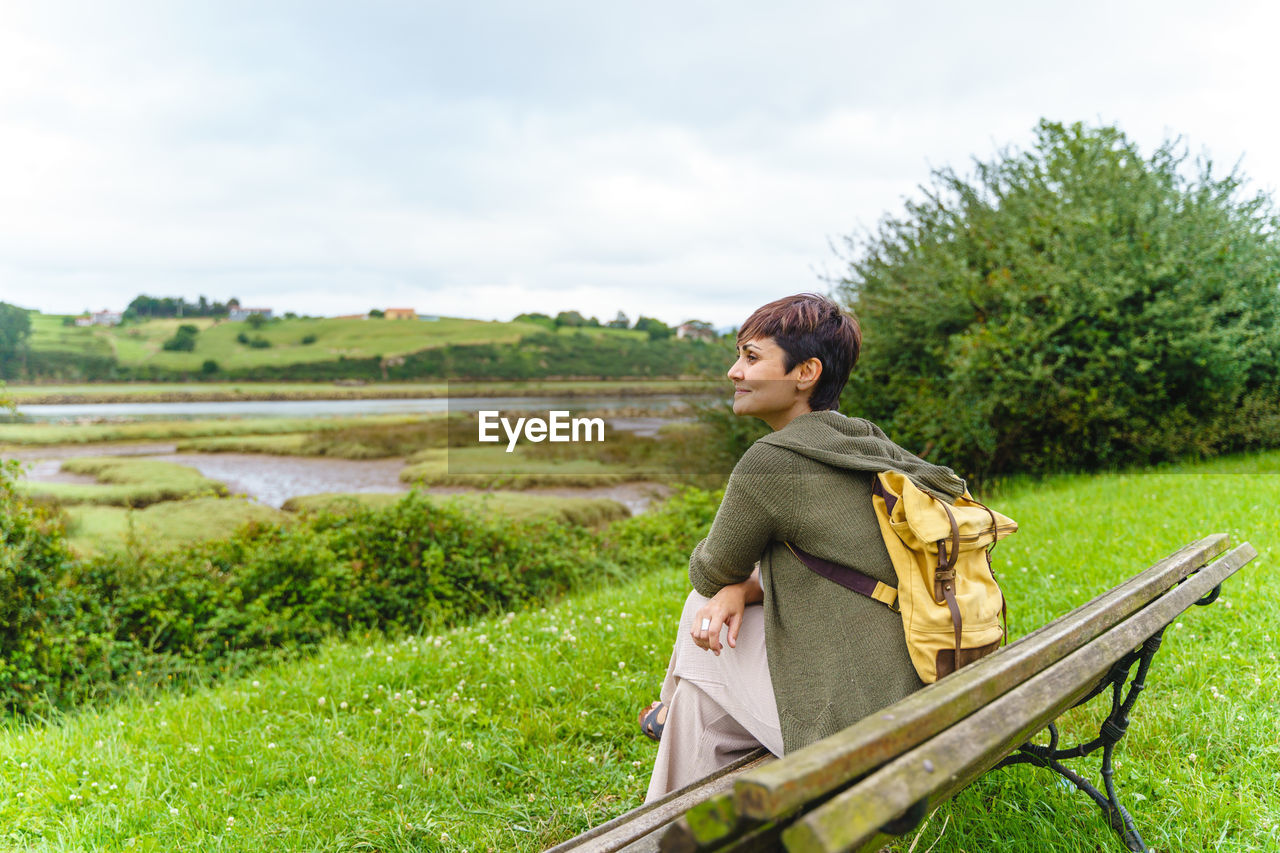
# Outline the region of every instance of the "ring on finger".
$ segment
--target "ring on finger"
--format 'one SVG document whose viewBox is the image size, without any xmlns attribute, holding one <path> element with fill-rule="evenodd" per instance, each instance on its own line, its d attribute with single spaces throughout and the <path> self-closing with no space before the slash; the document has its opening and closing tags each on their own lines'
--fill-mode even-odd
<svg viewBox="0 0 1280 853">
<path fill-rule="evenodd" d="M 709 630 L 711 622 L 710 618 L 704 618 L 701 623 L 701 627 L 700 630 L 705 631 Z"/>
</svg>

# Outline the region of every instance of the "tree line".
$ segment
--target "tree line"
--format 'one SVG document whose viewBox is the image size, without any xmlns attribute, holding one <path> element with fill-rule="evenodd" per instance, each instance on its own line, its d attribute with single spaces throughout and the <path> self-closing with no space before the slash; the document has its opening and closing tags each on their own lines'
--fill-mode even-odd
<svg viewBox="0 0 1280 853">
<path fill-rule="evenodd" d="M 225 302 L 211 301 L 201 294 L 195 302 L 189 302 L 181 297 L 153 297 L 145 295 L 139 295 L 130 302 L 123 313 L 124 319 L 140 319 L 190 317 L 227 317 L 231 309 L 240 307 L 240 301 L 234 297 Z"/>
<path fill-rule="evenodd" d="M 513 320 L 539 324 L 553 332 L 563 327 L 574 328 L 607 328 L 624 330 L 629 329 L 648 333 L 649 340 L 660 340 L 670 337 L 676 333 L 676 328 L 668 325 L 658 319 L 642 315 L 632 324 L 625 312 L 619 311 L 614 319 L 602 324 L 596 316 L 586 317 L 577 311 L 561 311 L 553 317 L 547 314 L 537 312 L 520 314 Z M 699 331 L 714 332 L 713 325 L 705 321 L 689 320 L 686 325 Z"/>
</svg>

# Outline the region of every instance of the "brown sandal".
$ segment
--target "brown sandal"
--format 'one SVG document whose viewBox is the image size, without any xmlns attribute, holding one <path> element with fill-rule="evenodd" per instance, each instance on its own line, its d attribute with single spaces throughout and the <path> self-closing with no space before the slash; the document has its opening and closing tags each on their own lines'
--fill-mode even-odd
<svg viewBox="0 0 1280 853">
<path fill-rule="evenodd" d="M 659 723 L 658 716 L 665 709 L 665 705 L 659 699 L 640 711 L 638 718 L 639 727 L 646 736 L 655 741 L 660 740 L 665 723 L 665 718 Z"/>
</svg>

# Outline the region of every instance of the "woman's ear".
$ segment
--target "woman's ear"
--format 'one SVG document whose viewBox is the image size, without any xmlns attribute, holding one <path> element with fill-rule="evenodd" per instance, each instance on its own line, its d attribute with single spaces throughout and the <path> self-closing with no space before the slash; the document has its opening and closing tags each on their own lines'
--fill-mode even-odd
<svg viewBox="0 0 1280 853">
<path fill-rule="evenodd" d="M 797 365 L 797 391 L 810 391 L 814 388 L 822 373 L 823 365 L 818 358 L 814 357 L 806 360 Z"/>
</svg>

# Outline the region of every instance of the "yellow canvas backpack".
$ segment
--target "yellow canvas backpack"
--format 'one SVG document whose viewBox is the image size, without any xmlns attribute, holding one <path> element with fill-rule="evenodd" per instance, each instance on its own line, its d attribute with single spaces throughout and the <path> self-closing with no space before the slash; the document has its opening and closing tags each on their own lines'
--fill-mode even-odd
<svg viewBox="0 0 1280 853">
<path fill-rule="evenodd" d="M 797 558 L 815 572 L 900 612 L 910 657 L 922 681 L 928 684 L 996 650 L 1007 633 L 1000 622 L 1005 615 L 1005 602 L 991 566 L 990 551 L 997 541 L 1017 531 L 1016 522 L 974 500 L 967 490 L 951 505 L 911 482 L 904 474 L 888 470 L 874 476 L 872 500 L 883 538 L 899 581 L 896 589 L 852 569 L 821 559 L 786 543 Z"/>
<path fill-rule="evenodd" d="M 904 474 L 889 471 L 878 474 L 873 484 L 873 506 L 898 579 L 898 603 L 912 660 L 922 680 L 928 684 L 997 649 L 1006 632 L 1000 623 L 1005 614 L 1005 602 L 991 566 L 990 552 L 998 540 L 1018 531 L 1016 522 L 974 500 L 967 491 L 951 505 L 912 483 Z"/>
</svg>

